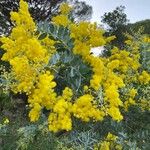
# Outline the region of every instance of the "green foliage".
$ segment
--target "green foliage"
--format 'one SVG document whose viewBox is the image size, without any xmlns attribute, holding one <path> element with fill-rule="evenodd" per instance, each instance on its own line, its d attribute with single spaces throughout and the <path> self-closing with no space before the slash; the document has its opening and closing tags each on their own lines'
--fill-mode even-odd
<svg viewBox="0 0 150 150">
<path fill-rule="evenodd" d="M 74 5 L 74 9 L 72 13 L 73 18 L 77 21 L 86 20 L 90 20 L 93 12 L 92 9 L 93 8 L 89 5 L 87 5 L 85 1 L 71 0 L 67 0 L 73 7 Z"/>
<path fill-rule="evenodd" d="M 41 40 L 45 38 L 47 36 L 56 41 L 60 41 L 56 43 L 55 46 L 58 51 L 61 50 L 68 49 L 66 50 L 71 50 L 73 47 L 73 41 L 75 41 L 71 38 L 70 37 L 70 31 L 66 28 L 62 26 L 57 26 L 53 24 L 51 24 L 47 22 L 40 22 L 38 25 L 38 31 L 41 33 L 39 37 L 39 40 Z"/>
<path fill-rule="evenodd" d="M 126 25 L 128 21 L 127 16 L 124 12 L 125 8 L 125 6 L 118 6 L 120 7 L 116 7 L 116 9 L 111 12 L 105 13 L 102 17 L 102 21 L 104 24 L 105 22 L 107 26 L 108 24 L 108 28 L 110 31 L 117 30 L 118 26 L 121 25 Z"/>
<path fill-rule="evenodd" d="M 116 9 L 111 12 L 105 13 L 102 17 L 102 23 L 107 26 L 107 29 L 106 36 L 110 36 L 115 35 L 116 37 L 116 39 L 111 42 L 111 45 L 116 46 L 120 48 L 123 48 L 124 46 L 124 42 L 126 38 L 124 34 L 127 30 L 126 26 L 128 22 L 127 16 L 124 12 L 125 8 L 124 6 L 118 6 L 120 7 L 116 7 Z"/>
<path fill-rule="evenodd" d="M 4 94 L 1 88 L 0 91 L 0 107 L 1 105 L 0 110 L 1 111 L 4 109 L 9 109 L 10 108 L 12 104 L 10 103 L 10 99 L 9 94 Z"/>
<path fill-rule="evenodd" d="M 149 73 L 150 71 L 150 44 L 148 43 L 146 44 L 142 44 L 140 51 L 141 55 L 141 60 L 142 68 L 148 71 Z"/>
<path fill-rule="evenodd" d="M 92 74 L 92 70 L 89 65 L 82 61 L 81 56 L 75 55 L 74 56 L 72 52 L 73 44 L 74 39 L 70 38 L 70 31 L 66 28 L 62 26 L 59 27 L 55 25 L 51 24 L 49 26 L 49 24 L 45 22 L 39 24 L 39 30 L 41 34 L 40 33 L 39 39 L 42 39 L 47 36 L 51 37 L 53 40 L 60 41 L 55 44 L 55 48 L 57 49 L 57 53 L 55 53 L 50 61 L 49 60 L 49 65 L 46 67 L 52 68 L 56 68 L 53 70 L 55 73 L 55 80 L 57 84 L 58 89 L 60 89 L 56 92 L 60 93 L 66 86 L 72 88 L 75 94 L 76 95 L 80 95 L 82 91 L 83 87 L 83 85 L 87 84 L 88 85 Z M 61 83 L 63 83 L 63 87 L 62 85 Z"/>
<path fill-rule="evenodd" d="M 52 0 L 32 0 L 27 0 L 29 6 L 29 10 L 31 15 L 35 22 L 44 21 L 50 21 L 52 17 L 57 15 L 59 12 L 59 7 L 62 2 L 67 2 L 71 3 L 74 7 L 72 14 L 73 18 L 79 21 L 80 20 L 86 20 L 90 18 L 91 18 L 92 12 L 92 7 L 88 5 L 83 1 L 73 0 L 56 0 L 58 1 Z M 19 6 L 19 0 L 1 0 L 0 3 L 0 35 L 2 34 L 6 34 L 8 35 L 11 31 L 11 30 L 14 25 L 11 21 L 10 18 L 10 12 L 13 11 L 17 11 Z"/>
<path fill-rule="evenodd" d="M 146 19 L 146 20 L 139 21 L 134 23 L 130 23 L 126 26 L 129 28 L 130 28 L 136 32 L 140 29 L 139 28 L 143 27 L 143 34 L 148 34 L 149 36 L 150 32 L 150 19 Z"/>
<path fill-rule="evenodd" d="M 4 127 L 0 129 L 0 140 L 2 141 L 1 146 L 2 150 L 8 150 L 17 149 L 21 150 L 28 149 L 28 150 L 41 149 L 50 150 L 48 149 L 57 150 L 92 150 L 95 144 L 99 143 L 101 141 L 106 137 L 108 132 L 110 132 L 118 136 L 117 143 L 122 145 L 124 150 L 148 150 L 150 145 L 149 140 L 150 142 L 150 130 L 149 121 L 150 123 L 149 117 L 150 113 L 147 111 L 143 111 L 136 106 L 130 107 L 129 111 L 124 113 L 124 120 L 120 122 L 113 121 L 108 117 L 102 122 L 98 122 L 96 123 L 92 122 L 86 123 L 79 120 L 72 120 L 75 122 L 73 130 L 69 132 L 65 131 L 57 134 L 53 134 L 50 132 L 48 132 L 46 119 L 44 115 L 41 118 L 37 123 L 31 125 L 25 118 L 26 118 L 21 111 L 14 119 L 10 118 L 10 123 Z"/>
<path fill-rule="evenodd" d="M 72 55 L 72 53 L 70 52 L 61 52 L 57 53 L 53 56 L 51 62 L 50 60 L 50 65 L 54 65 L 55 67 L 55 71 L 54 69 L 55 75 L 55 80 L 57 84 L 58 90 L 60 90 L 56 92 L 60 93 L 66 86 L 71 88 L 74 92 L 76 96 L 82 94 L 83 85 L 87 84 L 88 86 L 89 82 L 90 78 L 91 78 L 92 72 L 91 68 L 86 64 L 81 61 L 80 56 L 76 55 L 78 56 Z M 61 85 L 62 81 L 63 82 L 63 86 L 62 87 L 62 83 Z"/>
</svg>

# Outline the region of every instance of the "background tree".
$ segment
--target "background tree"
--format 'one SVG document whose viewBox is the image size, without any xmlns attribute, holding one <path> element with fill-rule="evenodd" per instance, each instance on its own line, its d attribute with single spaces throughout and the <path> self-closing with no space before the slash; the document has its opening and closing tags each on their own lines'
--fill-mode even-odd
<svg viewBox="0 0 150 150">
<path fill-rule="evenodd" d="M 127 16 L 124 11 L 125 10 L 125 6 L 118 6 L 120 7 L 116 7 L 116 9 L 111 12 L 105 13 L 102 17 L 102 24 L 103 22 L 105 26 L 106 24 L 106 31 L 107 29 L 106 36 L 116 35 L 116 39 L 111 42 L 112 45 L 114 46 L 118 46 L 119 48 L 123 48 L 124 46 L 124 44 L 123 44 L 126 38 L 124 34 L 125 33 L 127 29 L 126 26 L 129 21 L 127 18 Z"/>
<path fill-rule="evenodd" d="M 73 18 L 74 17 L 76 21 L 85 20 L 90 20 L 92 15 L 92 7 L 88 5 L 87 5 L 85 1 L 71 0 L 67 0 L 70 4 L 74 6 L 73 14 Z"/>
<path fill-rule="evenodd" d="M 134 31 L 137 32 L 141 26 L 143 28 L 143 32 L 141 33 L 146 34 L 150 34 L 150 19 L 146 19 L 146 20 L 139 21 L 134 23 L 129 23 L 127 26 L 127 28 L 129 28 Z"/>
<path fill-rule="evenodd" d="M 50 21 L 52 17 L 59 13 L 58 11 L 59 5 L 63 2 L 68 2 L 74 6 L 73 13 L 73 17 L 77 19 L 75 20 L 85 20 L 90 18 L 92 13 L 92 7 L 88 5 L 84 2 L 80 2 L 77 0 L 27 0 L 27 1 L 29 5 L 29 10 L 31 15 L 36 22 L 48 20 L 46 21 Z M 19 4 L 19 0 L 1 0 L 0 3 L 0 35 L 5 34 L 9 34 L 13 25 L 13 24 L 10 19 L 10 12 L 13 11 L 17 11 L 18 9 Z"/>
</svg>

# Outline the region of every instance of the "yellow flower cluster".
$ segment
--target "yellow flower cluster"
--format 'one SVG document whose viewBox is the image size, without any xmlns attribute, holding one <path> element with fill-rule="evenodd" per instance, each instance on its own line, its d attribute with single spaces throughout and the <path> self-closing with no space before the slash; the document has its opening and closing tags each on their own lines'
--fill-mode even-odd
<svg viewBox="0 0 150 150">
<path fill-rule="evenodd" d="M 11 20 L 15 22 L 15 23 L 21 31 L 25 34 L 25 31 L 32 33 L 36 28 L 35 24 L 31 16 L 30 17 L 30 13 L 28 11 L 28 4 L 22 0 L 20 0 L 20 4 L 19 5 L 20 7 L 18 12 L 11 12 Z M 22 33 L 19 34 L 19 32 L 17 32 L 18 29 L 15 28 L 12 30 L 15 30 L 17 31 L 12 34 L 12 38 L 13 36 L 13 35 L 22 37 Z"/>
<path fill-rule="evenodd" d="M 129 45 L 133 45 L 133 50 L 129 51 L 125 50 L 120 50 L 115 47 L 112 51 L 112 55 L 108 58 L 96 57 L 90 54 L 91 48 L 101 46 L 114 39 L 114 36 L 106 38 L 103 35 L 104 31 L 97 26 L 96 23 L 92 24 L 89 22 L 80 22 L 76 24 L 70 21 L 68 18 L 71 9 L 65 2 L 60 8 L 61 14 L 53 18 L 52 22 L 57 25 L 62 25 L 66 27 L 70 30 L 71 34 L 70 36 L 74 39 L 74 46 L 71 52 L 75 55 L 80 55 L 84 62 L 88 64 L 92 69 L 93 73 L 88 86 L 85 85 L 85 90 L 82 95 L 78 96 L 74 95 L 73 91 L 68 86 L 63 90 L 61 95 L 57 95 L 54 88 L 58 89 L 54 80 L 54 76 L 51 71 L 47 71 L 46 68 L 49 60 L 56 50 L 54 45 L 58 41 L 54 41 L 48 37 L 47 37 L 42 40 L 38 40 L 38 36 L 35 35 L 36 27 L 28 11 L 27 3 L 22 0 L 20 0 L 20 7 L 19 12 L 11 12 L 11 19 L 14 21 L 16 25 L 13 29 L 9 37 L 2 37 L 0 40 L 3 44 L 2 47 L 6 53 L 2 56 L 2 60 L 10 63 L 11 67 L 10 73 L 12 77 L 12 82 L 11 89 L 16 93 L 20 92 L 28 94 L 28 101 L 31 109 L 29 113 L 30 120 L 33 122 L 38 120 L 43 108 L 46 108 L 50 113 L 48 118 L 49 130 L 55 132 L 62 130 L 68 131 L 72 129 L 72 118 L 73 116 L 86 122 L 91 120 L 96 121 L 101 121 L 107 115 L 111 116 L 113 120 L 119 121 L 123 119 L 120 109 L 120 107 L 127 109 L 131 105 L 136 104 L 134 99 L 137 93 L 136 89 L 131 89 L 128 93 L 129 100 L 122 100 L 119 92 L 120 89 L 125 87 L 127 82 L 127 78 L 132 78 L 129 74 L 130 71 L 139 77 L 137 78 L 141 84 L 148 84 L 150 81 L 150 76 L 148 72 L 144 71 L 139 76 L 138 71 L 140 65 L 139 58 L 138 44 L 134 44 L 131 40 L 125 42 Z M 115 137 L 109 133 L 106 141 L 101 144 L 102 149 L 109 149 L 111 145 L 111 141 L 115 141 Z M 99 103 L 98 98 L 98 93 L 100 89 L 102 89 L 103 103 Z M 128 83 L 132 82 L 128 79 Z"/>
<path fill-rule="evenodd" d="M 95 104 L 93 104 L 94 98 L 90 95 L 84 95 L 75 100 L 74 104 L 71 103 L 71 99 L 73 94 L 71 89 L 67 88 L 66 87 L 63 91 L 63 92 L 62 96 L 59 96 L 56 98 L 57 100 L 53 108 L 53 112 L 51 113 L 50 114 L 48 119 L 49 125 L 49 130 L 54 132 L 58 132 L 60 130 L 64 130 L 68 131 L 72 129 L 72 121 L 71 117 L 72 115 L 86 122 L 90 121 L 90 119 L 97 121 L 103 120 L 104 115 L 105 115 L 103 111 L 99 110 Z"/>
<path fill-rule="evenodd" d="M 103 37 L 104 31 L 102 29 L 98 29 L 97 25 L 96 23 L 92 24 L 88 22 L 81 22 L 78 24 L 73 24 L 73 22 L 70 26 L 71 33 L 71 37 L 72 37 L 78 42 L 84 43 L 83 42 L 88 46 L 91 47 L 96 47 L 104 45 L 106 43 L 106 39 Z M 80 54 L 80 51 L 77 53 Z"/>
<path fill-rule="evenodd" d="M 150 37 L 144 37 L 144 42 L 149 43 L 150 43 Z"/>
<path fill-rule="evenodd" d="M 68 4 L 69 3 L 62 3 L 60 7 L 60 10 L 61 14 L 65 14 L 68 15 L 72 9 Z"/>
<path fill-rule="evenodd" d="M 88 95 L 84 95 L 78 98 L 73 105 L 72 110 L 73 113 L 75 117 L 80 118 L 84 121 L 86 122 L 90 121 L 90 118 L 92 118 L 92 119 L 97 121 L 99 120 L 103 120 L 104 114 L 105 116 L 104 112 L 98 109 L 97 109 L 96 105 L 92 104 L 94 100 L 93 100 L 94 98 L 90 95 L 86 94 Z"/>
<path fill-rule="evenodd" d="M 5 119 L 3 122 L 3 124 L 9 124 L 9 120 L 10 119 L 6 118 Z"/>
<path fill-rule="evenodd" d="M 36 75 L 34 70 L 35 69 L 31 67 L 27 58 L 25 57 L 15 57 L 15 58 L 10 60 L 10 64 L 12 67 L 12 74 L 13 74 L 16 81 L 17 81 L 19 82 L 14 82 L 14 85 L 13 83 L 12 88 L 15 93 L 20 92 L 27 92 L 25 93 L 29 94 L 31 89 L 33 88 L 35 80 L 36 80 Z"/>
<path fill-rule="evenodd" d="M 125 86 L 122 79 L 110 70 L 108 70 L 105 82 L 104 83 L 105 100 L 109 105 L 107 106 L 109 106 L 108 113 L 113 119 L 119 121 L 123 119 L 123 117 L 120 112 L 119 107 L 120 106 L 124 105 L 123 104 L 120 98 L 119 97 L 119 88 L 120 88 Z"/>
<path fill-rule="evenodd" d="M 3 118 L 5 119 L 1 120 L 0 125 L 0 130 L 4 128 L 8 125 L 9 125 L 10 120 L 7 118 Z"/>
<path fill-rule="evenodd" d="M 50 58 L 56 51 L 56 49 L 54 45 L 55 45 L 55 41 L 47 37 L 41 40 L 41 42 L 42 46 L 46 49 L 47 49 L 49 56 Z"/>
<path fill-rule="evenodd" d="M 58 100 L 53 109 L 53 110 L 52 114 L 51 112 L 48 119 L 49 125 L 49 130 L 55 132 L 59 131 L 60 130 L 64 130 L 68 131 L 72 129 L 72 125 L 71 112 L 72 104 L 69 102 L 68 102 L 61 98 L 61 99 Z"/>
<path fill-rule="evenodd" d="M 109 59 L 111 61 L 115 61 L 113 64 L 109 65 L 108 63 L 108 68 L 109 66 L 112 67 L 117 67 L 115 68 L 123 73 L 125 73 L 131 69 L 136 71 L 140 66 L 139 61 L 139 59 L 134 57 L 136 55 L 131 55 L 130 52 L 129 52 L 125 50 L 120 50 L 116 47 L 112 50 L 112 54 Z M 119 66 L 111 66 L 113 65 L 118 65 Z M 114 63 L 116 62 L 118 63 L 116 64 Z"/>
<path fill-rule="evenodd" d="M 56 93 L 55 93 L 53 88 L 57 85 L 56 84 L 54 81 L 52 81 L 54 77 L 50 74 L 51 73 L 47 71 L 46 73 L 42 74 L 40 74 L 38 78 L 38 82 L 35 87 L 34 90 L 33 88 L 31 94 L 29 94 L 28 102 L 30 103 L 30 107 L 32 107 L 31 112 L 30 110 L 29 116 L 31 121 L 35 121 L 38 120 L 40 111 L 43 108 L 41 107 L 46 107 L 47 110 L 48 108 L 48 110 L 52 108 L 55 103 L 55 101 Z"/>
<path fill-rule="evenodd" d="M 63 91 L 62 96 L 60 96 L 56 97 L 56 102 L 52 109 L 53 110 L 50 114 L 48 120 L 49 126 L 49 130 L 54 132 L 58 132 L 60 130 L 64 130 L 68 131 L 72 129 L 72 122 L 71 115 L 72 109 L 72 105 L 71 101 L 73 94 L 72 90 L 70 88 L 66 87 Z"/>
<path fill-rule="evenodd" d="M 140 100 L 140 102 L 138 104 L 142 110 L 143 111 L 148 110 L 146 111 L 150 111 L 150 100 L 148 99 L 144 99 Z"/>
<path fill-rule="evenodd" d="M 32 108 L 29 113 L 30 121 L 33 122 L 37 121 L 39 119 L 41 110 L 43 108 L 39 105 L 41 104 L 35 103 L 34 102 L 34 107 L 32 104 Z"/>
<path fill-rule="evenodd" d="M 101 59 L 90 54 L 91 49 L 92 47 L 96 47 L 104 45 L 107 41 L 107 39 L 105 39 L 103 35 L 104 31 L 102 29 L 98 29 L 98 28 L 96 24 L 91 24 L 88 22 L 81 22 L 78 24 L 71 24 L 70 27 L 71 33 L 71 37 L 75 39 L 74 45 L 75 43 L 75 45 L 73 49 L 73 53 L 76 54 L 81 55 L 84 61 L 90 64 L 90 65 L 93 69 L 93 73 L 94 73 L 90 82 L 90 86 L 94 89 L 97 90 L 100 88 L 101 82 L 103 78 L 104 70 L 104 65 Z M 98 66 L 100 67 L 97 67 Z"/>
<path fill-rule="evenodd" d="M 148 72 L 144 71 L 140 74 L 142 75 L 139 75 L 138 79 L 141 84 L 149 84 L 150 80 L 150 74 Z"/>
<path fill-rule="evenodd" d="M 129 91 L 128 97 L 129 97 L 124 103 L 124 107 L 127 112 L 129 106 L 137 104 L 136 103 L 134 99 L 137 93 L 137 90 L 133 88 Z"/>
<path fill-rule="evenodd" d="M 95 146 L 94 150 L 114 150 L 112 149 L 118 150 L 122 150 L 123 149 L 121 145 L 119 144 L 117 144 L 117 141 L 116 143 L 118 136 L 115 135 L 110 133 L 110 132 L 106 135 L 108 136 L 104 139 L 105 140 L 101 142 L 96 146 Z"/>
<path fill-rule="evenodd" d="M 3 43 L 2 48 L 6 51 L 2 58 L 3 61 L 8 61 L 12 67 L 11 73 L 14 78 L 17 82 L 14 83 L 12 88 L 15 93 L 20 92 L 26 92 L 28 95 L 34 86 L 36 79 L 36 77 L 38 74 L 48 62 L 49 58 L 51 54 L 54 50 L 52 48 L 52 52 L 44 47 L 34 34 L 36 27 L 34 22 L 28 11 L 28 7 L 27 3 L 22 0 L 20 2 L 20 7 L 18 12 L 11 12 L 11 20 L 14 21 L 16 26 L 13 28 L 11 33 L 9 37 L 2 37 L 0 40 Z M 54 45 L 54 43 L 51 43 L 50 46 Z"/>
<path fill-rule="evenodd" d="M 56 16 L 52 18 L 52 22 L 56 24 L 57 25 L 61 25 L 65 27 L 67 27 L 71 22 L 68 17 L 69 17 L 68 14 L 69 14 L 71 10 L 71 6 L 70 8 L 69 5 L 67 3 L 63 3 L 60 7 L 60 10 L 61 14 Z"/>
<path fill-rule="evenodd" d="M 133 88 L 132 88 L 129 93 L 130 97 L 133 98 L 136 96 L 137 92 L 137 90 Z"/>
<path fill-rule="evenodd" d="M 101 59 L 97 57 L 89 56 L 89 58 L 87 58 L 87 61 L 90 62 L 91 66 L 92 66 L 93 72 L 94 73 L 91 80 L 90 81 L 90 87 L 91 87 L 95 90 L 97 91 L 100 87 L 102 83 L 102 81 L 104 77 L 104 69 L 105 71 L 104 65 Z"/>
</svg>

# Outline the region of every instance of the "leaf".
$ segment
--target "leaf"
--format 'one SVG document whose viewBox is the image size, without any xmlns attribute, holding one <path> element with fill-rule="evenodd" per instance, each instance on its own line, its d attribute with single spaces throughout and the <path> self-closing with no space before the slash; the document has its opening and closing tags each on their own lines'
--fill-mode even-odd
<svg viewBox="0 0 150 150">
<path fill-rule="evenodd" d="M 46 38 L 47 34 L 48 33 L 42 33 L 38 38 L 38 40 L 42 40 L 42 39 Z"/>
<path fill-rule="evenodd" d="M 51 25 L 50 23 L 49 28 L 50 33 L 53 33 L 55 29 L 55 27 L 52 23 Z"/>
<path fill-rule="evenodd" d="M 74 44 L 74 39 L 70 39 L 67 43 L 67 45 L 71 50 L 73 48 Z"/>
<path fill-rule="evenodd" d="M 71 66 L 70 77 L 74 77 L 75 76 L 74 72 L 74 68 L 72 67 Z"/>
<path fill-rule="evenodd" d="M 59 42 L 59 45 L 58 42 L 55 46 L 58 51 L 67 50 L 71 51 L 74 45 L 74 38 L 73 40 L 70 36 L 70 32 L 68 28 L 62 26 L 58 26 L 48 22 L 40 22 L 38 25 L 38 32 L 39 30 L 41 34 L 42 33 L 39 37 L 39 41 L 40 40 L 44 38 L 48 35 L 49 38 L 51 39 Z"/>
<path fill-rule="evenodd" d="M 65 30 L 63 26 L 60 26 L 58 30 L 58 32 L 57 36 L 61 39 L 63 39 L 64 31 Z"/>
</svg>

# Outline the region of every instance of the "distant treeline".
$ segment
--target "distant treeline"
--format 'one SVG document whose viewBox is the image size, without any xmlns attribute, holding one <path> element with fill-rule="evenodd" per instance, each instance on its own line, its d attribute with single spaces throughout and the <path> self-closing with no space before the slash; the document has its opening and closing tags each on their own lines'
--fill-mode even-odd
<svg viewBox="0 0 150 150">
<path fill-rule="evenodd" d="M 128 27 L 134 31 L 138 31 L 140 27 L 143 27 L 143 34 L 150 34 L 150 19 L 146 19 L 146 20 L 139 21 L 135 23 L 130 23 L 127 25 L 127 29 Z"/>
</svg>

